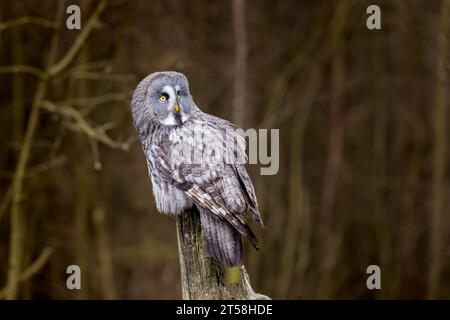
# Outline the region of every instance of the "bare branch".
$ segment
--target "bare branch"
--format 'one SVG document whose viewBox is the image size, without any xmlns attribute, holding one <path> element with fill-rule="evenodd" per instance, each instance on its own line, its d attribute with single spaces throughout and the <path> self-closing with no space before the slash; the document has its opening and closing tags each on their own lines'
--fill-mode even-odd
<svg viewBox="0 0 450 320">
<path fill-rule="evenodd" d="M 26 177 L 34 177 L 40 174 L 56 167 L 60 166 L 64 164 L 66 160 L 66 156 L 59 156 L 41 164 L 37 165 L 28 171 Z M 8 208 L 12 198 L 12 193 L 13 187 L 11 183 L 6 192 L 0 205 L 0 221 L 6 212 Z M 13 176 L 13 173 L 10 173 L 11 177 Z"/>
<path fill-rule="evenodd" d="M 5 30 L 9 28 L 15 27 L 27 24 L 31 24 L 40 26 L 48 28 L 55 28 L 55 24 L 51 21 L 43 18 L 37 17 L 28 16 L 24 16 L 19 18 L 2 22 L 0 22 L 0 32 Z"/>
<path fill-rule="evenodd" d="M 113 74 L 96 72 L 84 71 L 79 71 L 71 75 L 74 77 L 72 78 L 87 80 L 103 80 L 121 82 L 126 82 L 135 81 L 136 79 L 135 75 L 129 74 Z"/>
<path fill-rule="evenodd" d="M 0 208 L 0 221 L 7 210 L 9 206 L 12 196 L 12 189 L 13 191 L 12 185 L 10 185 L 5 194 L 1 203 Z"/>
<path fill-rule="evenodd" d="M 35 166 L 29 169 L 26 175 L 27 178 L 34 177 L 42 173 L 55 168 L 64 164 L 66 160 L 66 156 L 59 156 L 51 159 Z M 14 172 L 12 171 L 0 171 L 0 178 L 8 179 L 12 179 L 14 176 Z"/>
<path fill-rule="evenodd" d="M 27 65 L 13 65 L 9 66 L 0 66 L 0 73 L 24 73 L 32 75 L 40 79 L 42 79 L 46 77 L 46 72 L 43 71 L 33 66 Z"/>
<path fill-rule="evenodd" d="M 40 271 L 47 262 L 52 254 L 53 254 L 53 249 L 49 247 L 47 247 L 43 249 L 43 250 L 36 260 L 22 273 L 19 279 L 20 284 L 21 283 L 25 282 Z M 7 287 L 5 287 L 0 290 L 0 299 L 4 299 L 6 296 L 7 291 Z"/>
<path fill-rule="evenodd" d="M 102 143 L 112 148 L 116 149 L 120 149 L 126 151 L 129 149 L 129 144 L 126 142 L 119 142 L 115 141 L 108 136 L 105 132 L 105 130 L 92 127 L 79 111 L 71 107 L 67 106 L 57 106 L 53 103 L 49 101 L 45 101 L 42 105 L 42 108 L 50 112 L 58 114 L 62 116 L 75 122 L 75 127 L 70 128 L 81 131 L 85 133 L 89 138 Z"/>
<path fill-rule="evenodd" d="M 57 102 L 57 104 L 69 105 L 84 106 L 94 107 L 105 103 L 123 101 L 129 99 L 129 94 L 121 93 L 110 93 L 112 94 L 107 94 L 99 96 L 89 97 L 81 97 L 71 98 L 63 100 Z"/>
<path fill-rule="evenodd" d="M 91 139 L 90 142 L 94 164 L 94 169 L 98 171 L 100 171 L 102 168 L 102 163 L 101 163 L 99 151 L 98 146 L 98 142 L 95 140 Z"/>
<path fill-rule="evenodd" d="M 59 156 L 54 158 L 53 158 L 43 163 L 37 165 L 29 169 L 28 174 L 27 172 L 27 177 L 34 177 L 42 173 L 58 167 L 64 165 L 67 159 L 66 156 Z"/>
<path fill-rule="evenodd" d="M 102 0 L 97 6 L 95 10 L 87 22 L 82 29 L 82 30 L 72 46 L 67 52 L 62 59 L 52 66 L 50 68 L 48 72 L 52 77 L 59 73 L 67 67 L 68 67 L 82 47 L 85 42 L 90 34 L 97 23 L 99 17 L 106 7 L 108 0 Z"/>
<path fill-rule="evenodd" d="M 112 61 L 107 59 L 103 59 L 105 60 L 100 60 L 82 63 L 66 69 L 59 74 L 53 79 L 56 81 L 61 81 L 66 78 L 71 76 L 79 72 L 87 71 L 92 70 L 100 70 L 101 68 L 105 69 L 110 68 Z"/>
<path fill-rule="evenodd" d="M 27 281 L 29 279 L 34 275 L 39 272 L 39 271 L 45 264 L 53 253 L 53 249 L 49 247 L 46 247 L 41 253 L 35 261 L 25 270 L 21 276 L 20 281 L 23 282 Z"/>
</svg>

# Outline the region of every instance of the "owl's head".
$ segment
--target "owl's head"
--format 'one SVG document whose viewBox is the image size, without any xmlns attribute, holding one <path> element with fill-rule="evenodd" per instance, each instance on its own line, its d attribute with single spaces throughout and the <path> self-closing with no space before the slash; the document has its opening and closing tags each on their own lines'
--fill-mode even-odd
<svg viewBox="0 0 450 320">
<path fill-rule="evenodd" d="M 189 91 L 189 84 L 186 76 L 181 73 L 172 71 L 165 72 L 157 72 L 150 75 L 143 79 L 137 87 L 133 95 L 132 105 L 133 119 L 138 130 L 151 121 L 156 121 L 165 126 L 180 126 L 190 117 L 191 113 L 196 106 L 195 105 Z"/>
</svg>

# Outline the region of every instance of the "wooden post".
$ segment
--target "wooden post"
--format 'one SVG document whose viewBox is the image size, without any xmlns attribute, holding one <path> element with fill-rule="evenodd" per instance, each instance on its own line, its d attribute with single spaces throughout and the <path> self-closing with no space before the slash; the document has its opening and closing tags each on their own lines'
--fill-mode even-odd
<svg viewBox="0 0 450 320">
<path fill-rule="evenodd" d="M 225 279 L 226 266 L 212 258 L 206 256 L 203 247 L 200 217 L 198 210 L 195 207 L 178 215 L 176 220 L 178 245 L 181 271 L 182 294 L 183 300 L 203 300 L 208 299 L 213 300 L 236 299 L 264 300 L 271 298 L 254 292 L 250 284 L 249 277 L 244 267 L 240 266 L 240 279 L 236 283 L 226 284 Z"/>
</svg>

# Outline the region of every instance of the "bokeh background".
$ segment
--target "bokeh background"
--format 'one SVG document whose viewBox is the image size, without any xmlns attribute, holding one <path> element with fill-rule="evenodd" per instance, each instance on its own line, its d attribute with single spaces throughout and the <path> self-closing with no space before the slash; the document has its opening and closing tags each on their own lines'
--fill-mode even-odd
<svg viewBox="0 0 450 320">
<path fill-rule="evenodd" d="M 448 0 L 376 1 L 381 8 L 382 30 L 366 29 L 366 7 L 375 1 L 207 0 L 112 0 L 108 1 L 0 0 L 0 297 L 31 299 L 181 299 L 179 267 L 174 219 L 157 214 L 144 158 L 130 118 L 130 97 L 137 83 L 150 72 L 175 69 L 187 74 L 196 103 L 205 111 L 230 120 L 245 128 L 280 128 L 280 171 L 274 176 L 260 176 L 258 165 L 248 165 L 268 230 L 259 233 L 263 248 L 258 252 L 246 247 L 245 263 L 255 290 L 277 299 L 358 298 L 450 298 L 449 201 L 449 61 L 450 5 Z M 66 289 L 66 266 L 77 263 L 82 269 L 82 291 Z M 383 289 L 371 291 L 366 288 L 366 268 L 373 263 L 381 267 Z M 81 9 L 82 30 L 66 29 L 66 6 L 77 3 Z"/>
</svg>

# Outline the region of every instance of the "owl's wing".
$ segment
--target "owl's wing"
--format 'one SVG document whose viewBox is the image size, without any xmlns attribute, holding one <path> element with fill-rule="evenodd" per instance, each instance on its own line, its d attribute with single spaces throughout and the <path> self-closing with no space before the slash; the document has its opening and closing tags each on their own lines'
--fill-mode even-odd
<svg viewBox="0 0 450 320">
<path fill-rule="evenodd" d="M 258 204 L 253 184 L 248 174 L 243 165 L 234 165 L 233 168 L 242 190 L 248 206 L 252 214 L 253 219 L 258 223 L 264 228 L 265 228 L 258 208 Z"/>
<path fill-rule="evenodd" d="M 244 168 L 240 168 L 239 165 L 223 164 L 215 164 L 211 165 L 206 163 L 198 164 L 183 164 L 176 165 L 168 160 L 167 154 L 164 149 L 154 145 L 151 149 L 153 159 L 157 159 L 154 167 L 162 178 L 184 192 L 199 207 L 207 210 L 217 218 L 223 221 L 227 221 L 241 234 L 247 237 L 251 242 L 255 248 L 259 248 L 258 240 L 246 222 L 246 213 L 248 208 L 252 211 L 252 215 L 258 223 L 262 223 L 257 207 L 257 203 L 252 184 Z"/>
<path fill-rule="evenodd" d="M 184 179 L 190 186 L 185 192 L 187 196 L 193 200 L 199 206 L 208 210 L 219 219 L 227 221 L 241 234 L 247 237 L 255 247 L 259 249 L 258 240 L 246 222 L 246 213 L 248 206 L 238 180 L 231 165 L 214 165 L 202 164 L 200 165 L 185 165 L 181 166 L 182 175 Z"/>
<path fill-rule="evenodd" d="M 236 163 L 232 165 L 236 178 L 238 181 L 243 195 L 252 214 L 253 219 L 257 222 L 264 228 L 265 228 L 260 214 L 253 184 L 245 168 L 242 164 Z M 245 139 L 241 136 L 233 133 L 232 138 L 235 143 L 230 144 L 229 146 L 225 147 L 225 153 L 230 154 L 235 153 L 242 159 L 246 159 L 246 144 Z M 224 131 L 234 132 L 236 126 L 229 121 L 207 114 L 203 114 L 205 121 L 209 122 L 211 126 L 221 127 Z M 214 131 L 220 131 L 219 129 Z"/>
</svg>

